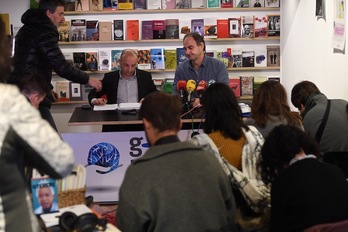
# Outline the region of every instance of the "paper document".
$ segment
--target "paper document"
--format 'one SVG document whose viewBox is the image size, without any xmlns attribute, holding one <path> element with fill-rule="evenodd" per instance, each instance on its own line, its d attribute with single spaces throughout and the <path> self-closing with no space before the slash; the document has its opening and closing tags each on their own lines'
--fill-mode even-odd
<svg viewBox="0 0 348 232">
<path fill-rule="evenodd" d="M 134 109 L 139 110 L 141 105 L 141 103 L 120 103 L 118 109 L 121 110 L 130 110 Z"/>
<path fill-rule="evenodd" d="M 94 107 L 94 111 L 101 111 L 114 110 L 118 109 L 118 104 L 107 104 L 103 105 L 95 105 Z"/>
</svg>

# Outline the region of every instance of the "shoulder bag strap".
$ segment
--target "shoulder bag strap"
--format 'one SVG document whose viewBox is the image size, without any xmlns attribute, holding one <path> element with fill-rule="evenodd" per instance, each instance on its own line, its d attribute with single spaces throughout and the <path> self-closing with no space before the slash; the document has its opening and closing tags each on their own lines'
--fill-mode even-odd
<svg viewBox="0 0 348 232">
<path fill-rule="evenodd" d="M 320 125 L 316 134 L 316 138 L 315 136 L 317 142 L 320 143 L 322 135 L 326 125 L 328 118 L 330 110 L 331 102 L 332 101 L 328 99 L 327 105 L 324 115 L 323 119 Z"/>
</svg>

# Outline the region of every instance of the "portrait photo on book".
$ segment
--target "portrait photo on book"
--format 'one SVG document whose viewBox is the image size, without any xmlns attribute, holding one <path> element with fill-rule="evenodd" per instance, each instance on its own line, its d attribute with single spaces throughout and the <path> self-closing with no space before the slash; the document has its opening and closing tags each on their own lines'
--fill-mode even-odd
<svg viewBox="0 0 348 232">
<path fill-rule="evenodd" d="M 31 185 L 33 204 L 34 213 L 38 215 L 43 214 L 55 212 L 59 211 L 58 202 L 58 196 L 57 189 L 56 180 L 51 178 L 45 177 L 41 178 L 36 178 L 31 180 Z"/>
</svg>

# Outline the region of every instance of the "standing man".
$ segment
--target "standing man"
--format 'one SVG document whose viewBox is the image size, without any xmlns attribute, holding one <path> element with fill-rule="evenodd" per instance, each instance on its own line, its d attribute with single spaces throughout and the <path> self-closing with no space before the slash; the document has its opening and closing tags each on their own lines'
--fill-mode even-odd
<svg viewBox="0 0 348 232">
<path fill-rule="evenodd" d="M 46 97 L 39 107 L 41 116 L 49 122 L 53 128 L 57 129 L 52 116 L 49 110 L 53 101 L 57 101 L 57 94 L 52 91 L 53 87 L 51 83 L 52 77 L 52 71 L 54 71 L 60 76 L 74 82 L 84 84 L 88 84 L 93 87 L 98 91 L 101 89 L 101 82 L 94 78 L 89 77 L 87 73 L 73 67 L 67 62 L 58 45 L 59 34 L 57 28 L 64 20 L 64 10 L 65 0 L 40 0 L 39 5 L 39 9 L 28 9 L 22 16 L 23 27 L 19 31 L 16 37 L 15 44 L 15 52 L 13 62 L 14 70 L 7 82 L 19 85 L 19 84 L 24 75 L 36 73 L 45 78 L 45 81 L 50 90 L 47 94 Z"/>
<path fill-rule="evenodd" d="M 179 65 L 176 70 L 174 79 L 173 88 L 173 93 L 178 94 L 177 88 L 177 84 L 179 80 L 183 80 L 187 82 L 189 80 L 194 80 L 198 84 L 202 79 L 208 83 L 215 82 L 220 82 L 229 85 L 229 79 L 228 72 L 224 63 L 217 59 L 210 57 L 205 54 L 205 43 L 203 37 L 199 34 L 195 32 L 191 32 L 193 33 L 186 34 L 183 40 L 183 44 L 185 51 L 186 55 L 188 59 Z M 199 99 L 197 98 L 194 103 L 194 105 L 199 104 Z M 197 93 L 193 92 L 193 98 L 197 97 Z"/>
<path fill-rule="evenodd" d="M 342 99 L 333 99 L 329 100 L 323 93 L 322 94 L 315 84 L 309 81 L 302 81 L 294 86 L 291 92 L 291 101 L 294 106 L 300 110 L 303 121 L 304 130 L 314 138 L 316 138 L 320 145 L 320 151 L 323 153 L 331 151 L 348 151 L 348 137 L 346 134 L 348 130 L 348 124 L 344 113 L 346 109 L 347 101 Z M 330 100 L 330 105 L 328 109 L 328 115 L 326 123 L 324 121 L 322 133 L 317 133 L 324 119 L 325 112 L 328 106 Z M 319 138 L 321 134 L 321 139 Z"/>
<path fill-rule="evenodd" d="M 120 230 L 124 232 L 147 231 L 159 232 L 164 231 L 234 231 L 235 203 L 231 188 L 226 175 L 217 160 L 213 155 L 188 141 L 182 142 L 178 138 L 177 134 L 181 127 L 181 104 L 178 97 L 162 92 L 156 92 L 146 97 L 141 105 L 140 112 L 144 125 L 147 140 L 151 146 L 143 156 L 133 162 L 126 172 L 119 194 L 119 203 L 116 216 Z"/>
</svg>

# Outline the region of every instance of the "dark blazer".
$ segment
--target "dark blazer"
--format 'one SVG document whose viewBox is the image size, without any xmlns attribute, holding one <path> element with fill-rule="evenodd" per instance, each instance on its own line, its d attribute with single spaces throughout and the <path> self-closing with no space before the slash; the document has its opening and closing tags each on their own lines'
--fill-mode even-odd
<svg viewBox="0 0 348 232">
<path fill-rule="evenodd" d="M 88 96 L 89 103 L 91 104 L 91 100 L 94 98 L 99 98 L 106 94 L 107 98 L 108 104 L 117 104 L 117 94 L 118 86 L 120 75 L 119 70 L 116 71 L 110 72 L 105 74 L 102 80 L 102 89 L 99 93 L 94 89 L 91 90 Z M 138 88 L 138 102 L 147 95 L 153 92 L 157 91 L 156 87 L 153 82 L 151 73 L 142 70 L 136 69 L 137 82 Z"/>
</svg>

